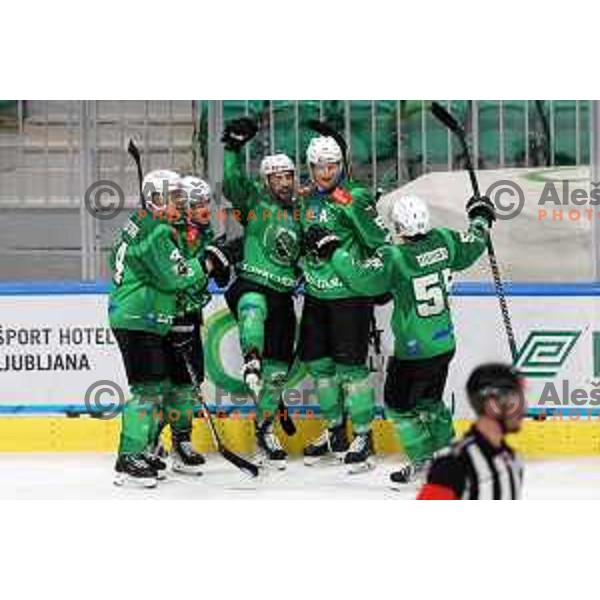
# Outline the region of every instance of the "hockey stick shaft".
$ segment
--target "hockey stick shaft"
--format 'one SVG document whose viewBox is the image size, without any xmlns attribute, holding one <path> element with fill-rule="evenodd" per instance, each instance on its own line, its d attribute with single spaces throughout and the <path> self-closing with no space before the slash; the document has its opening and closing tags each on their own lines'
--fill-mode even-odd
<svg viewBox="0 0 600 600">
<path fill-rule="evenodd" d="M 278 411 L 280 411 L 279 421 L 282 429 L 288 436 L 292 436 L 296 434 L 297 429 L 293 420 L 288 414 L 287 407 L 281 397 L 278 406 Z"/>
<path fill-rule="evenodd" d="M 503 281 L 493 245 L 492 239 L 488 232 L 486 244 L 487 248 L 488 257 L 494 281 L 495 290 L 499 301 L 501 313 L 507 337 L 513 363 L 517 363 L 518 351 L 514 331 L 506 298 Z"/>
<path fill-rule="evenodd" d="M 259 474 L 259 470 L 257 466 L 226 448 L 219 436 L 213 421 L 209 408 L 202 397 L 199 382 L 188 351 L 182 353 L 187 370 L 198 398 L 202 407 L 206 414 L 206 418 L 213 441 L 219 452 L 225 459 L 241 470 L 247 473 L 253 477 L 255 477 Z"/>
<path fill-rule="evenodd" d="M 143 192 L 143 171 L 141 163 L 141 156 L 138 148 L 133 139 L 130 139 L 127 149 L 128 152 L 133 159 L 136 166 L 139 188 L 140 199 L 142 207 L 145 211 L 147 209 L 146 202 Z"/>
<path fill-rule="evenodd" d="M 496 295 L 499 301 L 502 318 L 507 337 L 512 360 L 514 364 L 517 359 L 517 346 L 501 274 L 490 232 L 488 230 L 486 238 L 486 247 L 494 284 Z M 468 147 L 464 130 L 455 119 L 444 107 L 433 101 L 431 108 L 432 113 L 437 118 L 457 136 L 461 144 L 464 154 L 466 165 L 475 198 L 481 196 L 477 178 L 472 164 L 470 152 Z"/>
<path fill-rule="evenodd" d="M 278 389 L 274 392 L 279 394 L 278 407 L 277 406 L 279 420 L 282 430 L 289 436 L 294 436 L 297 430 L 294 422 L 289 416 L 286 406 L 281 396 L 282 387 Z M 260 398 L 262 389 L 260 387 L 248 386 L 250 392 L 250 396 L 256 408 L 260 410 Z"/>
<path fill-rule="evenodd" d="M 480 197 L 480 191 L 478 183 L 471 159 L 471 155 L 468 146 L 464 129 L 456 120 L 453 115 L 446 110 L 440 103 L 433 102 L 431 106 L 431 111 L 434 116 L 456 135 L 459 140 L 465 161 L 466 166 L 474 193 L 475 197 Z"/>
</svg>

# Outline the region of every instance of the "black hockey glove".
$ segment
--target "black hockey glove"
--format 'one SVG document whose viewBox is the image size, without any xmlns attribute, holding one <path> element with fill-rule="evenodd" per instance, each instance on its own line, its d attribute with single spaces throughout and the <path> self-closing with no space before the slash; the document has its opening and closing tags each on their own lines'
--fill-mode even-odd
<svg viewBox="0 0 600 600">
<path fill-rule="evenodd" d="M 486 221 L 488 228 L 492 227 L 493 223 L 496 219 L 496 213 L 494 205 L 488 196 L 482 196 L 480 197 L 472 197 L 468 202 L 466 206 L 467 213 L 470 220 L 481 218 Z"/>
<path fill-rule="evenodd" d="M 205 248 L 203 260 L 210 262 L 209 274 L 220 288 L 226 287 L 230 283 L 232 269 L 230 260 L 225 250 L 216 246 L 210 245 Z"/>
<path fill-rule="evenodd" d="M 244 237 L 243 235 L 223 243 L 221 247 L 229 259 L 231 264 L 235 265 L 241 262 L 243 258 L 244 246 Z"/>
<path fill-rule="evenodd" d="M 247 117 L 242 117 L 226 123 L 221 139 L 227 150 L 238 151 L 258 133 L 258 126 L 254 119 Z"/>
<path fill-rule="evenodd" d="M 304 241 L 307 253 L 314 253 L 322 260 L 329 260 L 340 244 L 339 239 L 336 235 L 329 230 L 319 225 L 314 224 L 306 231 Z"/>
</svg>

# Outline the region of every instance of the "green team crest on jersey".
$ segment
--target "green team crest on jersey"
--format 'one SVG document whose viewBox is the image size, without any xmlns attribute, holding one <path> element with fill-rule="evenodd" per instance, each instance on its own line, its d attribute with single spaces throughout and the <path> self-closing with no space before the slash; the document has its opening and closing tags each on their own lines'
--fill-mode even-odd
<svg viewBox="0 0 600 600">
<path fill-rule="evenodd" d="M 300 244 L 299 237 L 296 231 L 283 226 L 275 226 L 273 227 L 267 227 L 264 232 L 263 239 L 264 246 L 267 252 L 276 263 L 285 266 L 290 266 L 294 264 L 300 253 Z"/>
</svg>

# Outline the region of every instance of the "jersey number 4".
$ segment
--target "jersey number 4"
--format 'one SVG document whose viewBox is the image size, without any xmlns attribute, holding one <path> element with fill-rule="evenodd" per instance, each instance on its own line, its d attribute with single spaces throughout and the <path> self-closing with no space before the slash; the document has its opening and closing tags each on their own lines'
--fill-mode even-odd
<svg viewBox="0 0 600 600">
<path fill-rule="evenodd" d="M 441 271 L 418 277 L 413 279 L 413 287 L 418 315 L 425 318 L 436 316 L 448 309 L 447 300 L 446 300 L 451 281 L 451 268 L 446 268 Z"/>
</svg>

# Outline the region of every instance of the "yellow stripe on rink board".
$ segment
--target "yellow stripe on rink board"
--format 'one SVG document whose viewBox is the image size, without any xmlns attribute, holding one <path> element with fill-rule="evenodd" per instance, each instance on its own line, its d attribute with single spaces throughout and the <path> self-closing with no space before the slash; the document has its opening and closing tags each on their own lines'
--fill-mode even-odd
<svg viewBox="0 0 600 600">
<path fill-rule="evenodd" d="M 120 428 L 120 419 L 106 421 L 90 418 L 2 416 L 0 420 L 0 452 L 114 452 L 117 447 Z M 525 421 L 522 432 L 509 438 L 510 443 L 520 452 L 529 457 L 537 457 L 563 455 L 580 456 L 600 456 L 600 421 L 594 420 L 576 422 L 549 419 L 545 421 Z M 251 452 L 254 448 L 254 425 L 252 421 L 230 418 L 217 421 L 217 427 L 225 444 L 232 450 L 238 452 Z M 296 421 L 298 432 L 296 436 L 289 438 L 282 434 L 281 439 L 289 453 L 299 454 L 307 441 L 319 435 L 322 425 L 319 419 Z M 401 451 L 390 422 L 375 420 L 373 432 L 376 452 L 392 453 Z M 193 438 L 198 451 L 207 452 L 214 450 L 209 431 L 204 421 L 195 420 Z M 456 421 L 457 433 L 463 433 L 471 424 L 467 421 Z M 169 443 L 167 434 L 166 439 L 167 447 Z"/>
<path fill-rule="evenodd" d="M 86 418 L 50 417 L 25 417 L 21 416 L 7 417 L 3 416 L 0 420 L 0 451 L 7 452 L 95 452 L 114 451 L 117 443 L 120 424 L 117 420 L 104 421 Z"/>
</svg>

